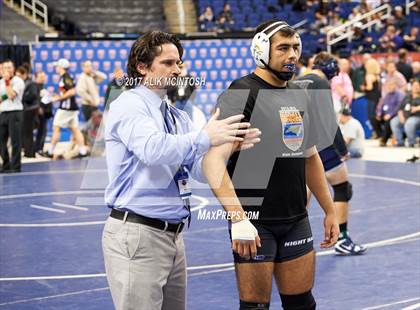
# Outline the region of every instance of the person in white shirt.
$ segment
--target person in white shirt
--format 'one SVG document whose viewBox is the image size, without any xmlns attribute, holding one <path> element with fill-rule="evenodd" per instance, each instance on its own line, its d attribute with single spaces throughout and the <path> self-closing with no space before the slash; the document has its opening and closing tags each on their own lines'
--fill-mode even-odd
<svg viewBox="0 0 420 310">
<path fill-rule="evenodd" d="M 24 92 L 25 85 L 23 80 L 19 77 L 15 75 L 15 68 L 14 64 L 10 59 L 3 62 L 0 84 L 0 154 L 3 161 L 3 164 L 1 172 L 8 173 L 20 172 L 21 168 L 22 133 L 23 111 L 22 97 Z M 10 136 L 12 147 L 12 157 L 10 161 L 7 143 Z"/>
<path fill-rule="evenodd" d="M 350 157 L 356 158 L 360 158 L 363 154 L 364 150 L 364 145 L 365 133 L 363 128 L 360 122 L 351 116 L 351 111 L 349 107 L 344 107 L 340 113 L 339 121 L 340 128 L 349 151 Z"/>
<path fill-rule="evenodd" d="M 100 98 L 99 94 L 98 85 L 107 78 L 106 74 L 102 72 L 94 70 L 91 61 L 85 61 L 82 65 L 83 73 L 79 76 L 78 81 L 76 86 L 77 94 L 81 97 L 82 101 L 82 112 L 86 122 L 89 120 L 93 112 L 97 110 L 100 103 Z"/>
</svg>

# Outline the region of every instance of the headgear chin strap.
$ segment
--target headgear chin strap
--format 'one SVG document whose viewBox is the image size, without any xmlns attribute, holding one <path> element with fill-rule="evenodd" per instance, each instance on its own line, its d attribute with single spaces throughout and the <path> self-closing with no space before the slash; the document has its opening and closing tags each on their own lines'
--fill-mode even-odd
<svg viewBox="0 0 420 310">
<path fill-rule="evenodd" d="M 250 49 L 254 60 L 257 66 L 261 68 L 268 68 L 270 48 L 270 38 L 276 33 L 283 28 L 290 27 L 286 22 L 282 21 L 278 21 L 271 24 L 264 29 L 253 37 Z M 299 53 L 298 57 L 300 58 L 302 51 L 302 43 L 299 34 L 296 33 L 296 37 L 299 42 Z M 273 29 L 267 35 L 265 32 L 273 27 Z"/>
<path fill-rule="evenodd" d="M 275 75 L 277 78 L 283 81 L 287 81 L 291 80 L 296 71 L 296 69 L 294 65 L 292 66 L 294 67 L 288 70 L 292 70 L 290 71 L 278 71 L 274 69 L 272 69 L 267 63 L 265 68 Z M 285 67 L 287 66 L 291 66 L 289 65 L 285 65 Z"/>
<path fill-rule="evenodd" d="M 318 69 L 322 71 L 324 73 L 328 80 L 330 80 L 339 73 L 339 68 L 337 60 L 334 58 L 330 58 L 324 61 L 317 61 L 317 63 L 313 65 L 312 69 Z"/>
</svg>

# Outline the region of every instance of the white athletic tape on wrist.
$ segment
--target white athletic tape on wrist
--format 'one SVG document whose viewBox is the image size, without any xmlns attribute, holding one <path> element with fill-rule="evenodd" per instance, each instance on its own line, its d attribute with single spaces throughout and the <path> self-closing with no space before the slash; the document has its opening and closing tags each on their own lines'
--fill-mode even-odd
<svg viewBox="0 0 420 310">
<path fill-rule="evenodd" d="M 248 219 L 244 219 L 244 220 L 238 222 L 232 223 L 231 230 L 232 240 L 255 240 L 255 238 L 258 234 L 258 232 L 256 228 L 251 223 Z"/>
</svg>

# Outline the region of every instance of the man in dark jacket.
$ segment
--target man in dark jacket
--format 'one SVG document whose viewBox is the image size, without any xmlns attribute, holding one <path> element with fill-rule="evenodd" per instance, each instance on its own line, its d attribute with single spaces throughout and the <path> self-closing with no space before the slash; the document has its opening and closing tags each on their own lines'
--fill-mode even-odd
<svg viewBox="0 0 420 310">
<path fill-rule="evenodd" d="M 398 52 L 399 61 L 398 62 L 396 65 L 398 71 L 402 73 L 407 81 L 410 81 L 413 77 L 413 70 L 411 66 L 411 65 L 408 64 L 408 59 L 407 61 L 408 55 L 408 53 L 406 49 L 400 49 Z"/>
<path fill-rule="evenodd" d="M 48 120 L 53 116 L 52 109 L 51 97 L 46 89 L 44 89 L 44 84 L 46 80 L 46 74 L 42 71 L 35 73 L 35 81 L 39 91 L 40 103 L 38 110 L 38 116 L 37 131 L 35 143 L 35 152 L 42 154 L 43 149 L 47 132 Z"/>
<path fill-rule="evenodd" d="M 30 78 L 27 69 L 22 66 L 17 69 L 17 75 L 23 79 L 25 83 L 25 89 L 23 95 L 22 102 L 24 106 L 24 111 L 22 133 L 22 137 L 24 153 L 24 157 L 35 157 L 33 131 L 38 121 L 38 111 L 40 103 L 39 89 L 34 81 Z"/>
<path fill-rule="evenodd" d="M 192 109 L 192 104 L 196 94 L 193 95 L 196 86 L 190 84 L 189 80 L 194 78 L 189 75 L 187 69 L 185 65 L 182 65 L 180 77 L 182 77 L 182 82 L 168 90 L 168 97 L 171 101 L 177 108 L 182 110 L 188 113 L 189 116 L 192 120 Z"/>
</svg>

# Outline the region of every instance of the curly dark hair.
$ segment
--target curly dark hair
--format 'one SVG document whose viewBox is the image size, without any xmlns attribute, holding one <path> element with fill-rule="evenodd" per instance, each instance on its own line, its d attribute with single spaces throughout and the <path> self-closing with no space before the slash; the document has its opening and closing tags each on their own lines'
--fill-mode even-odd
<svg viewBox="0 0 420 310">
<path fill-rule="evenodd" d="M 127 74 L 129 78 L 142 78 L 143 76 L 139 71 L 137 67 L 141 63 L 145 64 L 148 68 L 152 63 L 155 57 L 160 55 L 162 51 L 161 45 L 170 43 L 173 44 L 177 47 L 181 60 L 184 50 L 179 40 L 176 35 L 160 31 L 149 31 L 137 39 L 133 44 L 131 48 L 127 64 Z"/>
</svg>

